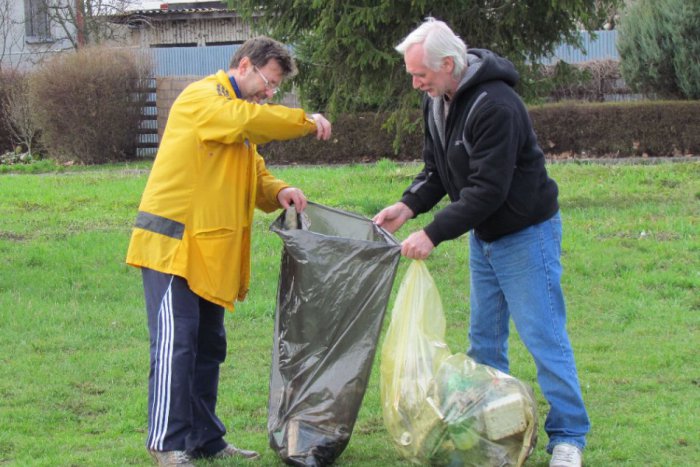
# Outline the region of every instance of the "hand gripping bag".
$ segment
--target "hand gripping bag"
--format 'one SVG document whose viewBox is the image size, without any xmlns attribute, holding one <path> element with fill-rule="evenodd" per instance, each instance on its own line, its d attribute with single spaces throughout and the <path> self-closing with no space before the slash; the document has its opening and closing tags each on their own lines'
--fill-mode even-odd
<svg viewBox="0 0 700 467">
<path fill-rule="evenodd" d="M 348 444 L 368 382 L 382 324 L 400 256 L 400 247 L 392 236 L 364 217 L 310 202 L 302 215 L 297 217 L 293 209 L 282 214 L 270 227 L 284 242 L 278 289 L 269 397 L 268 430 L 270 446 L 286 464 L 312 466 L 329 465 L 337 459 Z"/>
<path fill-rule="evenodd" d="M 381 393 L 384 421 L 396 448 L 403 457 L 416 464 L 483 467 L 488 466 L 519 466 L 523 464 L 536 444 L 537 428 L 536 404 L 531 387 L 515 378 L 490 367 L 478 364 L 462 353 L 451 354 L 444 340 L 445 320 L 439 293 L 423 261 L 414 261 L 408 268 L 397 295 L 381 354 Z"/>
</svg>

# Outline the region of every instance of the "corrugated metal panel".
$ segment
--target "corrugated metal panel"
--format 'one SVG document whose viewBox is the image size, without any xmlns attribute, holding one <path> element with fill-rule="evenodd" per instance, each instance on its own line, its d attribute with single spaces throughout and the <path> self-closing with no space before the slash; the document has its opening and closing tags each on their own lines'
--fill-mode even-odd
<svg viewBox="0 0 700 467">
<path fill-rule="evenodd" d="M 207 76 L 221 69 L 228 69 L 231 58 L 240 45 L 223 45 L 220 46 L 158 48 L 150 49 L 153 59 L 156 77 L 169 76 Z"/>
<path fill-rule="evenodd" d="M 603 60 L 608 59 L 618 61 L 620 58 L 616 46 L 617 34 L 617 30 L 603 30 L 595 32 L 596 38 L 594 39 L 592 34 L 584 31 L 580 33 L 582 41 L 583 51 L 580 50 L 571 45 L 563 44 L 556 48 L 553 57 L 543 58 L 539 62 L 546 65 L 555 63 L 558 61 L 564 61 L 571 64 L 597 60 Z"/>
</svg>

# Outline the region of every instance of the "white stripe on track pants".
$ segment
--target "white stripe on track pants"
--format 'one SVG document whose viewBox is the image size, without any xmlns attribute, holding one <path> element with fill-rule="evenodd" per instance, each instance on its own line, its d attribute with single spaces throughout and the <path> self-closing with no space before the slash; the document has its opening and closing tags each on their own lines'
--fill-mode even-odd
<svg viewBox="0 0 700 467">
<path fill-rule="evenodd" d="M 142 272 L 150 338 L 150 360 L 148 410 L 148 434 L 146 446 L 149 450 L 162 451 L 185 450 L 197 455 L 212 455 L 227 446 L 223 439 L 226 429 L 216 414 L 216 406 L 220 366 L 226 358 L 226 339 L 223 307 L 205 300 L 192 292 L 183 278 L 143 268 Z"/>
</svg>

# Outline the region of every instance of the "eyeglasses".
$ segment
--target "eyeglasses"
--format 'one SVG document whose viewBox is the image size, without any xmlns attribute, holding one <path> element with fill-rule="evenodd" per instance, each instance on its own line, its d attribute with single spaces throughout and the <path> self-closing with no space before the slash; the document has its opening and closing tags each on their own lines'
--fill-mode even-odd
<svg viewBox="0 0 700 467">
<path fill-rule="evenodd" d="M 257 67 L 258 66 L 253 66 L 254 71 L 260 76 L 264 83 L 266 89 L 272 91 L 273 95 L 276 94 L 279 90 L 279 85 L 275 86 L 270 83 L 268 79 Z"/>
</svg>

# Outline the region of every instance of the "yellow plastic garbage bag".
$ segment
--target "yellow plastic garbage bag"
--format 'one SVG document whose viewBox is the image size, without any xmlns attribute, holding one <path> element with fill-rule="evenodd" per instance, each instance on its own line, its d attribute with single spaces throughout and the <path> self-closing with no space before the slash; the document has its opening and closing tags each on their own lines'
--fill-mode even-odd
<svg viewBox="0 0 700 467">
<path fill-rule="evenodd" d="M 511 376 L 490 367 L 476 363 L 463 353 L 452 354 L 445 342 L 445 318 L 438 290 L 424 262 L 415 260 L 408 268 L 397 295 L 381 355 L 381 393 L 384 422 L 396 448 L 404 458 L 416 464 L 460 466 L 519 466 L 523 464 L 536 444 L 537 428 L 536 404 L 532 390 L 528 385 Z"/>
</svg>

